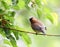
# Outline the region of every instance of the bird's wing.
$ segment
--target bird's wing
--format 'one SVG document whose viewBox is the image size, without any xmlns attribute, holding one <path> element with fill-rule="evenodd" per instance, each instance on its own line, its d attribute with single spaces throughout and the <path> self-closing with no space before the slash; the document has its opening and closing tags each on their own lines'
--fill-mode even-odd
<svg viewBox="0 0 60 47">
<path fill-rule="evenodd" d="M 34 30 L 39 32 L 43 32 L 41 33 L 45 34 L 43 26 L 39 26 L 41 25 L 37 23 L 35 23 L 31 25 Z"/>
<path fill-rule="evenodd" d="M 41 30 L 41 26 L 39 24 L 35 23 L 31 25 L 33 26 L 31 27 L 35 30 L 41 31 L 39 30 Z"/>
</svg>

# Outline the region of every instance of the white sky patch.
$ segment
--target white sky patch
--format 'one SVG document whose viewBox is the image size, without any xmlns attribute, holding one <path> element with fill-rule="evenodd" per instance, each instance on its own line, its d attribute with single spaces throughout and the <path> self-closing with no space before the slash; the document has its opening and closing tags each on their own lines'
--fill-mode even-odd
<svg viewBox="0 0 60 47">
<path fill-rule="evenodd" d="M 31 8 L 32 2 L 29 2 L 28 6 Z"/>
<path fill-rule="evenodd" d="M 1 34 L 0 37 L 0 44 L 3 44 L 3 38 Z"/>
<path fill-rule="evenodd" d="M 18 47 L 27 47 L 23 41 L 24 40 L 20 39 L 16 41 L 18 42 L 17 43 Z"/>
</svg>

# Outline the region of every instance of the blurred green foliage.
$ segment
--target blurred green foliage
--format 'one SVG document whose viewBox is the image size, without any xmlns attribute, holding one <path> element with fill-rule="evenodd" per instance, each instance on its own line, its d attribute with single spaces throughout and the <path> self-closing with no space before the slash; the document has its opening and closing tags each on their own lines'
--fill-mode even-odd
<svg viewBox="0 0 60 47">
<path fill-rule="evenodd" d="M 53 35 L 60 27 L 58 27 L 59 23 L 58 25 L 58 17 L 57 13 L 52 10 L 52 6 L 50 5 L 50 1 L 51 3 L 55 0 L 51 1 L 53 0 L 46 1 L 48 0 L 0 0 L 0 26 L 4 27 L 4 28 L 0 28 L 0 34 L 5 38 L 7 39 L 4 39 L 4 43 L 9 45 L 13 47 L 18 47 L 17 44 L 16 40 L 20 40 L 19 39 L 20 36 L 24 42 L 27 46 L 28 47 L 30 47 L 31 44 L 31 47 L 55 47 L 50 45 L 52 45 L 50 41 L 52 40 L 53 43 L 55 43 L 53 41 L 55 41 L 53 37 L 49 38 L 49 37 L 32 35 L 25 33 L 20 32 L 18 31 L 7 29 L 6 28 L 10 28 L 22 31 L 33 32 L 33 31 L 30 26 L 29 18 L 32 16 L 37 18 L 42 21 L 43 21 L 44 25 L 45 23 L 48 28 L 47 32 L 48 31 L 47 33 L 51 33 L 51 31 Z M 57 28 L 55 31 L 56 26 Z M 53 24 L 50 24 L 51 23 Z"/>
</svg>

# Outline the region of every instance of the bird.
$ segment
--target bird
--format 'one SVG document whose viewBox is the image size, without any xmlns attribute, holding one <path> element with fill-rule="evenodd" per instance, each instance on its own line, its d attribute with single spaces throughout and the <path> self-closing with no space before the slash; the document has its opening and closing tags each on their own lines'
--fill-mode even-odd
<svg viewBox="0 0 60 47">
<path fill-rule="evenodd" d="M 47 30 L 46 26 L 44 25 L 42 21 L 39 20 L 34 17 L 31 17 L 29 20 L 31 24 L 32 29 L 36 32 L 36 35 L 41 32 L 42 33 L 45 35 L 46 35 L 45 30 Z"/>
</svg>

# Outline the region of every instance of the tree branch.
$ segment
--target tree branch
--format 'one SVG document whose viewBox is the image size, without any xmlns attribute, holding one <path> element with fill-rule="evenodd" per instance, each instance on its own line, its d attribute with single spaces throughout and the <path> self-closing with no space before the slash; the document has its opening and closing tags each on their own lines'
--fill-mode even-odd
<svg viewBox="0 0 60 47">
<path fill-rule="evenodd" d="M 35 34 L 36 35 L 36 34 L 35 32 L 31 32 L 23 31 L 15 29 L 4 27 L 0 26 L 0 28 L 6 28 L 6 29 L 18 31 L 26 33 Z M 56 34 L 47 34 L 44 36 L 53 36 L 60 37 L 60 35 Z M 37 34 L 37 35 L 43 35 L 45 34 Z"/>
</svg>

